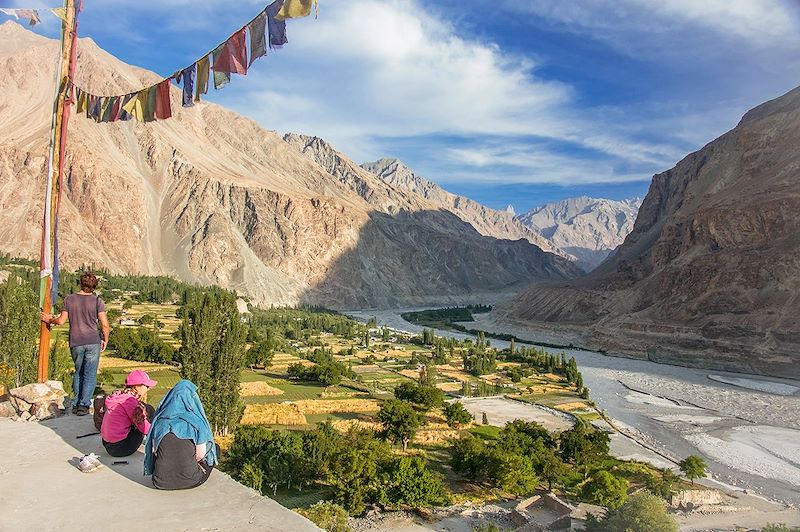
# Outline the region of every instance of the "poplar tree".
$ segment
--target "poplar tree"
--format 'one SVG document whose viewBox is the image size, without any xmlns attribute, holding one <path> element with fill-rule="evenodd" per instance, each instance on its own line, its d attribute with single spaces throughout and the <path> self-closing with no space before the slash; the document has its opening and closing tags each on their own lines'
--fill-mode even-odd
<svg viewBox="0 0 800 532">
<path fill-rule="evenodd" d="M 39 313 L 36 303 L 36 297 L 30 286 L 15 275 L 10 275 L 6 282 L 0 285 L 0 383 L 11 389 L 36 381 L 36 351 L 38 346 L 39 320 Z"/>
<path fill-rule="evenodd" d="M 233 294 L 221 291 L 209 291 L 191 298 L 184 308 L 183 318 L 179 331 L 182 346 L 179 353 L 181 364 L 181 377 L 195 383 L 210 423 L 215 432 L 224 435 L 233 430 L 240 419 L 243 409 L 239 390 L 240 372 L 245 362 L 245 343 L 247 328 L 241 321 Z"/>
</svg>

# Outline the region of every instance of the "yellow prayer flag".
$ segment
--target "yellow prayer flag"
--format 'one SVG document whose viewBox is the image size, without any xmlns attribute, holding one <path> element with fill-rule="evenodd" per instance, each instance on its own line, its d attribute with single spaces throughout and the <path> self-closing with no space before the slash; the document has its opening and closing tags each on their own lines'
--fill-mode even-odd
<svg viewBox="0 0 800 532">
<path fill-rule="evenodd" d="M 284 20 L 288 18 L 296 18 L 308 16 L 311 12 L 312 7 L 315 7 L 318 11 L 317 0 L 286 0 L 280 10 L 275 17 L 277 20 Z"/>
<path fill-rule="evenodd" d="M 66 17 L 65 8 L 61 7 L 59 8 L 54 8 L 50 9 L 53 15 L 54 15 L 61 19 L 62 21 L 66 22 Z"/>
<path fill-rule="evenodd" d="M 87 108 L 87 104 L 88 94 L 82 91 L 78 97 L 77 102 L 77 106 L 76 113 L 85 113 Z"/>
<path fill-rule="evenodd" d="M 135 118 L 138 122 L 144 122 L 144 102 L 146 101 L 148 89 L 144 89 L 132 98 L 123 106 L 123 110 Z"/>
</svg>

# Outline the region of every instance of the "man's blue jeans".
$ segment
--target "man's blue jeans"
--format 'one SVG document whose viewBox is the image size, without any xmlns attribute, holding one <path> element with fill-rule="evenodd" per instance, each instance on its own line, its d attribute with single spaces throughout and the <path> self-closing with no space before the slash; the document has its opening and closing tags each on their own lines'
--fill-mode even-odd
<svg viewBox="0 0 800 532">
<path fill-rule="evenodd" d="M 88 408 L 91 404 L 94 390 L 96 386 L 97 378 L 97 373 L 100 356 L 101 344 L 89 344 L 91 345 L 76 346 L 71 348 L 71 354 L 75 367 L 75 371 L 73 379 L 73 391 L 75 399 L 75 406 L 83 406 Z"/>
</svg>

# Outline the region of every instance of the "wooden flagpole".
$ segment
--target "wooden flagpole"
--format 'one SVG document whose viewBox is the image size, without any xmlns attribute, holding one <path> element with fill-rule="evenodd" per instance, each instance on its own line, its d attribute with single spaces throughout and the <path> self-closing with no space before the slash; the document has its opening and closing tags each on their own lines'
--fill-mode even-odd
<svg viewBox="0 0 800 532">
<path fill-rule="evenodd" d="M 43 312 L 50 313 L 52 309 L 54 288 L 53 277 L 57 264 L 57 217 L 61 196 L 61 186 L 63 182 L 64 163 L 69 117 L 69 107 L 73 102 L 72 78 L 74 73 L 77 47 L 77 16 L 82 8 L 82 0 L 64 0 L 65 17 L 62 21 L 62 45 L 51 129 L 50 148 L 42 236 L 40 268 L 40 304 Z M 51 337 L 49 325 L 42 322 L 41 326 L 37 372 L 37 382 L 47 381 Z"/>
</svg>

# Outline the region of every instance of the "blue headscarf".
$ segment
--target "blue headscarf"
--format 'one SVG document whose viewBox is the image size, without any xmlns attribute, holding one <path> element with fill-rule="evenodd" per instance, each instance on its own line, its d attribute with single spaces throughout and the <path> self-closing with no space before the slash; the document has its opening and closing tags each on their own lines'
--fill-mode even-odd
<svg viewBox="0 0 800 532">
<path fill-rule="evenodd" d="M 190 439 L 197 445 L 205 443 L 206 447 L 205 461 L 209 466 L 218 464 L 213 434 L 202 404 L 198 395 L 196 385 L 187 380 L 181 380 L 165 395 L 155 413 L 145 444 L 144 475 L 151 475 L 153 471 L 154 455 L 163 437 L 170 432 L 180 439 Z"/>
</svg>

